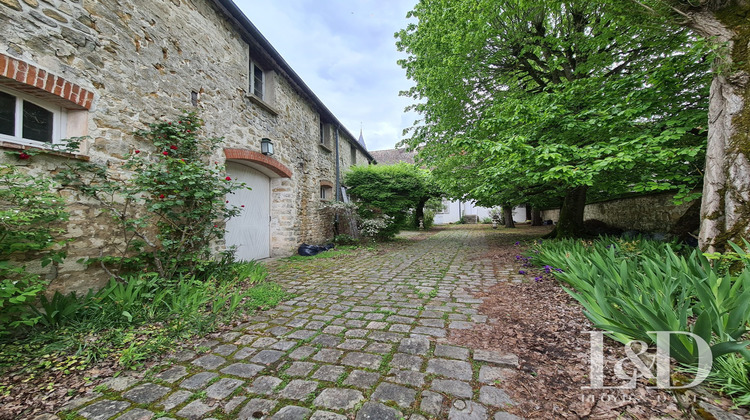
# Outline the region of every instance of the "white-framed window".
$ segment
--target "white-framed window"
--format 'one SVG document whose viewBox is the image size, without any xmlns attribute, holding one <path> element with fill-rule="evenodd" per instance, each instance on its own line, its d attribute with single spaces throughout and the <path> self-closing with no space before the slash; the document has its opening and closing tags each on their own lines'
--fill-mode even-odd
<svg viewBox="0 0 750 420">
<path fill-rule="evenodd" d="M 327 185 L 321 185 L 320 188 L 320 199 L 324 201 L 328 201 L 333 199 L 333 188 Z"/>
<path fill-rule="evenodd" d="M 250 81 L 249 92 L 257 97 L 262 100 L 265 100 L 265 80 L 266 78 L 264 70 L 260 67 L 254 61 L 250 60 Z"/>
<path fill-rule="evenodd" d="M 63 108 L 27 94 L 0 87 L 0 140 L 5 141 L 35 146 L 42 146 L 58 143 L 65 131 L 66 113 Z"/>
</svg>

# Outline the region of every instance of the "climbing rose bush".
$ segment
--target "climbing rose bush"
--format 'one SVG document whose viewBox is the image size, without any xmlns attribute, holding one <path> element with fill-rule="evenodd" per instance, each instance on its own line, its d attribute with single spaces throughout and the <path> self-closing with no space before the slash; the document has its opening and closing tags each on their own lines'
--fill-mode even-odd
<svg viewBox="0 0 750 420">
<path fill-rule="evenodd" d="M 88 195 L 100 201 L 121 226 L 124 246 L 118 245 L 116 255 L 97 259 L 104 264 L 114 264 L 119 271 L 153 269 L 164 279 L 171 279 L 176 273 L 193 274 L 212 259 L 212 243 L 224 237 L 224 223 L 241 211 L 239 206 L 229 205 L 226 196 L 245 185 L 233 181 L 224 172 L 224 166 L 210 159 L 224 139 L 199 135 L 204 122 L 194 113 L 186 113 L 177 120 L 152 123 L 148 129 L 136 131 L 134 135 L 154 145 L 152 151 L 134 149 L 123 165 L 133 176 L 116 179 L 103 168 L 88 164 L 79 165 L 64 174 L 66 184 L 75 186 Z"/>
</svg>

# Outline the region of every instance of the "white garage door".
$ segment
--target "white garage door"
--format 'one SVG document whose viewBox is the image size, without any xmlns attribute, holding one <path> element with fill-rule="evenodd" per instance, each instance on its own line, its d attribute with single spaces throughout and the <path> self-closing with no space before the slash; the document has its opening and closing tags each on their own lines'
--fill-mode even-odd
<svg viewBox="0 0 750 420">
<path fill-rule="evenodd" d="M 245 183 L 252 190 L 242 189 L 227 196 L 227 200 L 232 204 L 239 206 L 244 205 L 241 214 L 229 220 L 226 226 L 226 240 L 227 246 L 237 246 L 237 259 L 246 261 L 270 257 L 270 181 L 269 177 L 256 170 L 240 164 L 227 162 L 227 174 L 234 180 Z"/>
</svg>

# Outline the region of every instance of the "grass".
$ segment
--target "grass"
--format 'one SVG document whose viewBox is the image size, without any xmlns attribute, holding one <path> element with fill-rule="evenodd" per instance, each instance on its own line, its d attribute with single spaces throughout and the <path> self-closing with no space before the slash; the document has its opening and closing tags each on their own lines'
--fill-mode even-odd
<svg viewBox="0 0 750 420">
<path fill-rule="evenodd" d="M 214 331 L 221 323 L 232 321 L 256 310 L 273 307 L 288 296 L 279 285 L 264 281 L 266 274 L 265 267 L 255 263 L 241 263 L 233 272 L 234 276 L 201 280 L 186 278 L 170 283 L 147 274 L 131 277 L 127 284 L 113 283 L 101 291 L 86 298 L 72 296 L 58 297 L 55 305 L 76 308 L 62 317 L 47 316 L 48 322 L 0 336 L 0 375 L 7 377 L 9 372 L 25 381 L 38 381 L 49 375 L 67 375 L 84 370 L 103 360 L 109 360 L 126 369 L 139 369 L 147 360 L 174 349 L 182 341 Z M 0 392 L 4 392 L 6 384 L 0 384 Z"/>
</svg>

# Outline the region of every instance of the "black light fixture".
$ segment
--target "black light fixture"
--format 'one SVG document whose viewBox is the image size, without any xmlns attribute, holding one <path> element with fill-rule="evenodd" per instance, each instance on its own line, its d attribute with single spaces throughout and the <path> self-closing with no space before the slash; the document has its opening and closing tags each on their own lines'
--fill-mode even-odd
<svg viewBox="0 0 750 420">
<path fill-rule="evenodd" d="M 273 145 L 272 141 L 268 138 L 262 138 L 261 143 L 261 150 L 262 154 L 269 156 L 271 156 L 274 154 Z"/>
</svg>

